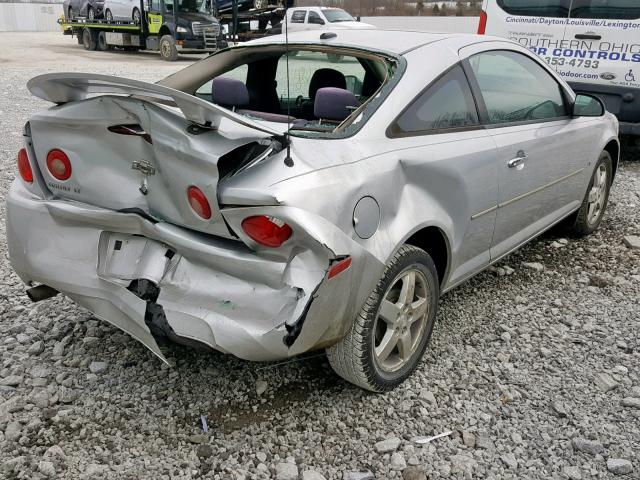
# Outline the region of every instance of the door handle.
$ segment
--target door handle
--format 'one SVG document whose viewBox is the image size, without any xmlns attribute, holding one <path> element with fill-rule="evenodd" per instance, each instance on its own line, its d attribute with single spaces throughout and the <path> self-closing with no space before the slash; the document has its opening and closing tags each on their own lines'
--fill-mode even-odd
<svg viewBox="0 0 640 480">
<path fill-rule="evenodd" d="M 586 33 L 584 34 L 576 34 L 575 37 L 576 39 L 587 40 L 601 40 L 601 35 L 599 35 L 591 33 Z"/>
<path fill-rule="evenodd" d="M 511 168 L 516 168 L 521 169 L 528 157 L 527 156 L 524 152 L 525 151 L 519 150 L 516 156 L 516 157 L 508 161 L 508 167 Z"/>
</svg>

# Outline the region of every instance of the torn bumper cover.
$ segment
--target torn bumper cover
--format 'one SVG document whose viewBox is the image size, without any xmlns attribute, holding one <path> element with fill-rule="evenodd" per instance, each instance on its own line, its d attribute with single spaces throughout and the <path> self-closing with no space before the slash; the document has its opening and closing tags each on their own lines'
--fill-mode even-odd
<svg viewBox="0 0 640 480">
<path fill-rule="evenodd" d="M 256 253 L 240 242 L 202 234 L 170 224 L 151 221 L 133 213 L 124 213 L 64 200 L 43 200 L 33 195 L 19 182 L 14 182 L 7 198 L 7 226 L 9 253 L 14 269 L 26 283 L 42 283 L 56 289 L 101 318 L 127 332 L 165 361 L 153 334 L 160 332 L 174 339 L 197 342 L 244 359 L 261 361 L 281 359 L 332 343 L 346 333 L 355 312 L 373 286 L 361 280 L 366 265 L 383 268 L 366 250 L 324 219 L 290 207 L 262 207 L 260 211 L 265 215 L 273 208 L 292 225 L 297 236 L 286 258 Z M 353 258 L 351 267 L 334 278 L 327 279 L 327 271 L 333 262 L 347 254 Z M 232 227 L 254 207 L 222 211 Z M 148 285 L 156 285 L 158 290 L 149 292 Z"/>
</svg>

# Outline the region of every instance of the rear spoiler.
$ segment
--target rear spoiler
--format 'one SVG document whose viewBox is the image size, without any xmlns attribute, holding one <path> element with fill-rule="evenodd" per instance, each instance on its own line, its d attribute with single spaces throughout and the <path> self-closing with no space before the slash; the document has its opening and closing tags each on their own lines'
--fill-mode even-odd
<svg viewBox="0 0 640 480">
<path fill-rule="evenodd" d="M 87 99 L 98 94 L 116 94 L 140 96 L 164 104 L 177 107 L 181 110 L 186 119 L 198 125 L 214 129 L 218 128 L 222 118 L 226 118 L 234 122 L 270 135 L 282 137 L 285 131 L 279 132 L 236 113 L 197 97 L 169 87 L 115 76 L 85 73 L 51 73 L 37 76 L 27 81 L 27 88 L 35 96 L 54 103 L 59 104 Z"/>
</svg>

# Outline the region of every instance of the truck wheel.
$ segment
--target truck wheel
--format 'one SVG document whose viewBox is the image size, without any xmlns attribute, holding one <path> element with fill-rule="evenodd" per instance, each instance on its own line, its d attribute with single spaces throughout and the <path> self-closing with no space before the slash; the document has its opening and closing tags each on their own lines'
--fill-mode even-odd
<svg viewBox="0 0 640 480">
<path fill-rule="evenodd" d="M 95 12 L 93 8 L 89 6 L 87 12 L 87 17 L 89 21 L 94 21 L 95 19 Z"/>
<path fill-rule="evenodd" d="M 101 51 L 107 51 L 112 50 L 113 47 L 107 43 L 106 37 L 106 33 L 104 31 L 100 31 L 98 35 L 97 49 Z"/>
<path fill-rule="evenodd" d="M 71 6 L 69 6 L 67 14 L 67 20 L 71 20 L 75 19 L 75 17 L 72 10 Z"/>
<path fill-rule="evenodd" d="M 178 56 L 178 52 L 176 47 L 174 38 L 170 35 L 165 35 L 161 37 L 159 46 L 161 58 L 166 61 L 173 61 L 177 60 Z"/>
<path fill-rule="evenodd" d="M 396 387 L 412 374 L 419 364 L 430 339 L 435 321 L 439 295 L 438 275 L 432 258 L 423 250 L 410 245 L 403 245 L 388 264 L 380 280 L 361 309 L 347 334 L 341 341 L 327 349 L 328 360 L 335 372 L 348 381 L 365 389 L 376 392 L 388 391 Z"/>
<path fill-rule="evenodd" d="M 97 46 L 98 35 L 92 29 L 88 28 L 84 28 L 82 32 L 82 37 L 83 43 L 85 50 L 92 50 L 90 51 L 96 50 Z"/>
<path fill-rule="evenodd" d="M 134 8 L 133 10 L 132 19 L 135 25 L 140 25 L 141 21 L 141 16 L 140 11 L 138 8 Z"/>
</svg>

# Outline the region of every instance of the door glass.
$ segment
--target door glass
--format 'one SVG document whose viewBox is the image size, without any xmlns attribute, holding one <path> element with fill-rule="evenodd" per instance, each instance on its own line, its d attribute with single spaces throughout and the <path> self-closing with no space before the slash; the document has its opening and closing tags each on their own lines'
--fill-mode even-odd
<svg viewBox="0 0 640 480">
<path fill-rule="evenodd" d="M 491 51 L 478 54 L 469 59 L 480 88 L 487 110 L 490 123 L 496 124 L 550 119 L 566 116 L 567 111 L 560 86 L 556 81 L 546 70 L 533 60 L 523 54 L 509 51 Z"/>
<path fill-rule="evenodd" d="M 573 0 L 570 16 L 574 18 L 605 19 L 640 19 L 640 2 L 637 0 Z"/>
<path fill-rule="evenodd" d="M 248 70 L 248 66 L 249 65 L 245 64 L 226 72 L 222 75 L 223 77 L 241 81 L 241 82 L 246 83 Z M 204 84 L 197 89 L 195 93 L 196 96 L 202 97 L 206 98 L 211 96 L 212 90 L 212 80 L 209 80 Z"/>
<path fill-rule="evenodd" d="M 461 67 L 456 66 L 418 97 L 401 115 L 392 129 L 397 134 L 433 130 L 457 128 L 478 125 L 479 122 L 475 105 L 467 80 Z"/>
<path fill-rule="evenodd" d="M 302 10 L 297 10 L 292 13 L 291 22 L 292 23 L 304 23 L 306 15 L 306 11 Z"/>
<path fill-rule="evenodd" d="M 320 16 L 316 12 L 310 11 L 309 14 L 308 23 L 313 24 L 324 24 L 324 22 Z"/>
<path fill-rule="evenodd" d="M 512 15 L 544 17 L 567 17 L 569 12 L 570 0 L 497 0 L 498 5 L 505 11 Z"/>
</svg>

